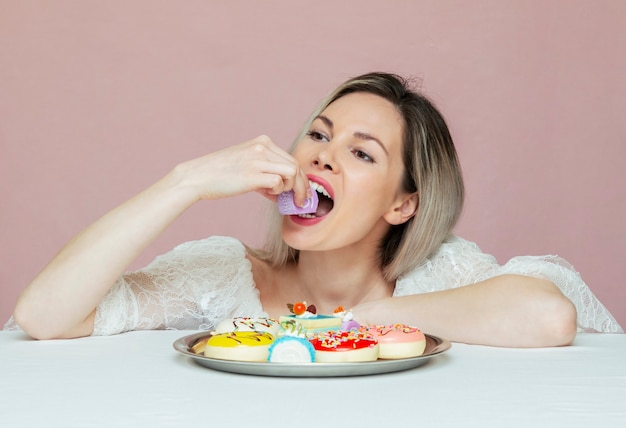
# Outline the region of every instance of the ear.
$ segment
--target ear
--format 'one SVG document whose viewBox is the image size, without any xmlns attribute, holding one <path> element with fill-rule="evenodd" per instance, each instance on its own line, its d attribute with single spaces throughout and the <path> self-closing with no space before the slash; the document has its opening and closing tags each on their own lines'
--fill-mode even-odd
<svg viewBox="0 0 626 428">
<path fill-rule="evenodd" d="M 419 197 L 417 192 L 410 194 L 403 194 L 398 199 L 383 216 L 386 222 L 392 225 L 399 225 L 404 223 L 414 216 L 417 211 L 419 203 Z"/>
</svg>

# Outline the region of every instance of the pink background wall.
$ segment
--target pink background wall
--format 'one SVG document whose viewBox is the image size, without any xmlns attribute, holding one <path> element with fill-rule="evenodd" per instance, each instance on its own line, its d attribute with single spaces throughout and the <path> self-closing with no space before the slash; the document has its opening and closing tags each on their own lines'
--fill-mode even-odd
<svg viewBox="0 0 626 428">
<path fill-rule="evenodd" d="M 169 1 L 0 1 L 0 320 L 9 316 L 18 293 L 68 239 L 99 216 L 157 179 L 176 163 L 265 133 L 286 148 L 311 109 L 329 90 L 349 76 L 380 69 L 420 77 L 424 91 L 436 101 L 449 121 L 466 175 L 468 195 L 465 213 L 456 231 L 502 261 L 519 254 L 559 254 L 573 263 L 606 306 L 626 326 L 625 259 L 626 177 L 626 3 L 618 0 L 420 1 L 274 1 L 252 2 Z M 133 267 L 138 267 L 180 242 L 216 234 L 232 235 L 253 244 L 262 242 L 258 224 L 262 202 L 255 194 L 224 201 L 198 204 L 186 213 L 152 245 Z"/>
</svg>

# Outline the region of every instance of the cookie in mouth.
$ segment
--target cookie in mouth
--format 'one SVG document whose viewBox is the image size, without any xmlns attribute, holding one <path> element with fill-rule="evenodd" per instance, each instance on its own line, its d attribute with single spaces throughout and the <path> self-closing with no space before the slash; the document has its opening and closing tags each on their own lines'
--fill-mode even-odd
<svg viewBox="0 0 626 428">
<path fill-rule="evenodd" d="M 334 203 L 333 199 L 329 193 L 321 184 L 311 181 L 310 180 L 311 189 L 317 194 L 318 202 L 317 209 L 312 213 L 304 213 L 299 215 L 300 217 L 307 218 L 315 218 L 322 217 L 326 215 L 333 209 Z"/>
<path fill-rule="evenodd" d="M 331 211 L 334 205 L 334 202 L 330 194 L 321 184 L 312 181 L 308 181 L 312 191 L 311 198 L 306 199 L 304 204 L 301 208 L 295 204 L 293 190 L 281 193 L 277 199 L 278 209 L 281 215 L 296 215 L 302 218 L 314 218 L 323 217 Z"/>
</svg>

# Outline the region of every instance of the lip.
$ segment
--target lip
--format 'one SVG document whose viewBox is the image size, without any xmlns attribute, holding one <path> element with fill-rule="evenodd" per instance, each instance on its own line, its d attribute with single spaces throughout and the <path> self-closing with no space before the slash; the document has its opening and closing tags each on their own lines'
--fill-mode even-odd
<svg viewBox="0 0 626 428">
<path fill-rule="evenodd" d="M 295 224 L 303 226 L 312 226 L 317 224 L 326 218 L 326 216 L 313 218 L 304 218 L 300 217 L 297 215 L 289 215 L 289 220 Z"/>
<path fill-rule="evenodd" d="M 329 194 L 333 200 L 335 199 L 334 190 L 330 184 L 325 180 L 317 176 L 311 174 L 307 174 L 307 178 L 311 181 L 312 181 L 324 187 L 324 188 Z"/>
</svg>

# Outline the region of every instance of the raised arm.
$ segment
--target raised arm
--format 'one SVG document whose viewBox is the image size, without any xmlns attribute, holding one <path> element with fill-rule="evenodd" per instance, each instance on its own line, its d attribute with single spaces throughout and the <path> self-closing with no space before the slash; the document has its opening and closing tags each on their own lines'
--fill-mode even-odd
<svg viewBox="0 0 626 428">
<path fill-rule="evenodd" d="M 81 232 L 68 243 L 62 249 L 19 296 L 14 312 L 15 322 L 27 333 L 36 339 L 86 336 L 92 333 L 95 310 L 102 298 L 137 256 L 169 225 L 190 206 L 201 199 L 210 200 L 256 191 L 270 198 L 285 190 L 294 189 L 297 199 L 303 201 L 308 190 L 307 180 L 294 159 L 264 136 L 262 136 L 236 146 L 181 164 L 156 183 L 102 217 Z"/>
</svg>

